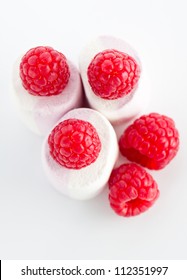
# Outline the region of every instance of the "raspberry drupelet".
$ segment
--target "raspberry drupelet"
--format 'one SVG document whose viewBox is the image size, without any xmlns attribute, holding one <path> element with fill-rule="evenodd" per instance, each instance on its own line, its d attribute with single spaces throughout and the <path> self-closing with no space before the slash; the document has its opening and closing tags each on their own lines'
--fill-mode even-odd
<svg viewBox="0 0 187 280">
<path fill-rule="evenodd" d="M 98 134 L 95 128 L 88 122 L 82 120 L 76 119 L 67 119 L 56 126 L 52 131 L 48 138 L 48 142 L 51 156 L 61 165 L 67 168 L 80 169 L 89 165 L 94 162 L 97 158 L 101 149 L 101 142 L 99 138 Z"/>
<path fill-rule="evenodd" d="M 121 216 L 128 217 L 138 215 L 149 209 L 154 203 L 159 196 L 159 192 L 157 184 L 149 173 L 146 172 L 144 168 L 136 164 L 130 163 L 132 164 L 123 164 L 119 167 L 113 170 L 110 177 L 109 182 L 109 199 L 111 207 L 117 214 Z"/>
<path fill-rule="evenodd" d="M 117 99 L 126 95 L 133 91 L 138 82 L 140 75 L 140 68 L 134 58 L 125 53 L 118 51 L 114 49 L 107 49 L 97 54 L 93 59 L 88 67 L 87 74 L 89 83 L 94 93 L 102 98 L 107 99 Z"/>
<path fill-rule="evenodd" d="M 20 75 L 22 82 L 24 88 L 31 94 L 37 96 L 46 96 L 57 95 L 61 93 L 66 86 L 69 80 L 70 74 L 69 67 L 66 59 L 64 55 L 50 47 L 45 47 L 41 46 L 43 47 L 38 47 L 30 49 L 23 57 L 20 64 Z"/>
<path fill-rule="evenodd" d="M 166 116 L 156 113 L 152 113 L 148 115 L 144 115 L 138 119 L 131 125 L 125 130 L 119 141 L 119 145 L 121 153 L 129 160 L 140 164 L 141 165 L 150 169 L 154 169 L 156 170 L 164 168 L 175 156 L 179 148 L 179 134 L 172 119 Z"/>
</svg>

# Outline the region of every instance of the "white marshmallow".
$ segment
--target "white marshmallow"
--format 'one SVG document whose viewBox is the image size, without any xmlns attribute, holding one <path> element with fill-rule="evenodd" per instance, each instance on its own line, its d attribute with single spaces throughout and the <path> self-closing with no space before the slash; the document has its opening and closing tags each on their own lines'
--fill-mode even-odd
<svg viewBox="0 0 187 280">
<path fill-rule="evenodd" d="M 21 120 L 34 132 L 40 135 L 46 135 L 53 125 L 66 113 L 70 110 L 81 106 L 83 101 L 83 91 L 80 76 L 77 68 L 69 61 L 68 62 L 69 67 L 70 71 L 70 77 L 68 83 L 64 89 L 61 94 L 50 96 L 35 96 L 30 94 L 26 91 L 22 85 L 21 79 L 19 75 L 19 66 L 22 59 L 18 59 L 15 64 L 13 68 L 13 85 L 12 94 L 14 103 Z"/>
<path fill-rule="evenodd" d="M 118 145 L 116 135 L 113 128 L 109 122 L 106 118 L 96 111 L 91 109 L 85 108 L 73 109 L 75 110 L 70 111 L 59 120 L 58 123 L 66 119 L 73 118 L 79 119 L 90 122 L 95 128 L 99 136 L 101 143 L 101 150 L 98 157 L 95 162 L 94 162 L 88 166 L 81 169 L 69 169 L 60 165 L 54 160 L 50 154 L 49 149 L 48 142 L 48 137 L 45 139 L 42 151 L 42 160 L 45 172 L 48 178 L 51 183 L 57 190 L 71 198 L 80 200 L 84 200 L 92 198 L 99 194 L 106 185 L 114 165 L 117 159 L 118 155 Z"/>
<path fill-rule="evenodd" d="M 120 39 L 109 36 L 100 36 L 85 47 L 80 56 L 80 70 L 82 78 L 86 96 L 90 107 L 101 112 L 112 124 L 118 124 L 122 122 L 130 119 L 141 113 L 147 106 L 149 101 L 150 86 L 146 74 L 143 64 L 143 70 L 140 60 L 138 56 L 131 46 L 122 40 Z M 88 67 L 95 55 L 102 51 L 107 49 L 115 49 L 128 54 L 134 58 L 140 66 L 141 70 L 140 78 L 137 86 L 131 94 L 121 98 L 113 100 L 107 100 L 95 95 L 88 81 L 87 72 Z"/>
</svg>

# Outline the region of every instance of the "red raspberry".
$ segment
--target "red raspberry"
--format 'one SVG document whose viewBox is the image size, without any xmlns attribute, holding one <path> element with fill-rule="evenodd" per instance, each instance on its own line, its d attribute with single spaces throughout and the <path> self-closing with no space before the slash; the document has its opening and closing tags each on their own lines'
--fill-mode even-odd
<svg viewBox="0 0 187 280">
<path fill-rule="evenodd" d="M 38 96 L 46 96 L 57 95 L 61 93 L 66 86 L 69 80 L 70 74 L 68 65 L 65 56 L 61 53 L 57 51 L 50 47 L 37 47 L 29 50 L 23 57 L 21 61 L 20 68 L 20 75 L 22 82 L 23 86 L 30 94 Z"/>
<path fill-rule="evenodd" d="M 136 120 L 133 124 L 128 127 L 121 137 L 119 141 L 119 145 L 121 153 L 125 156 L 131 161 L 138 163 L 150 169 L 154 169 L 156 170 L 164 168 L 175 156 L 179 148 L 179 135 L 174 122 L 172 119 L 166 116 L 155 113 L 148 114 L 150 115 L 145 115 Z"/>
<path fill-rule="evenodd" d="M 116 99 L 124 96 L 128 94 L 133 90 L 137 83 L 139 79 L 140 73 L 140 68 L 136 61 L 132 57 L 127 54 L 113 49 L 109 49 L 101 52 L 96 55 L 91 62 L 88 68 L 87 74 L 88 76 L 88 80 L 92 89 L 94 93 L 102 98 L 107 99 Z"/>
<path fill-rule="evenodd" d="M 145 211 L 152 206 L 158 197 L 159 196 L 159 192 L 157 184 L 149 173 L 146 172 L 145 169 L 135 164 L 131 163 L 132 164 L 124 164 L 117 168 L 113 170 L 109 180 L 109 198 L 110 204 L 112 208 L 117 214 L 125 217 L 134 216 L 140 214 Z"/>
<path fill-rule="evenodd" d="M 56 160 L 59 164 L 68 168 L 76 169 L 80 169 L 89 165 L 94 162 L 97 158 L 101 149 L 101 143 L 99 137 L 95 128 L 88 122 L 82 120 L 76 119 L 67 119 L 56 126 L 52 131 L 48 138 L 48 142 L 51 156 Z"/>
</svg>

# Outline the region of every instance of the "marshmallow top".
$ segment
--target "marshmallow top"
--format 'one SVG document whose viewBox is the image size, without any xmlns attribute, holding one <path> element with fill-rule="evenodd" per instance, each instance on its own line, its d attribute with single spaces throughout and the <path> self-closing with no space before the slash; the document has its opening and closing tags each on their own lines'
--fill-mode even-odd
<svg viewBox="0 0 187 280">
<path fill-rule="evenodd" d="M 116 135 L 113 128 L 106 118 L 99 113 L 94 110 L 85 108 L 78 108 L 80 109 L 75 109 L 69 112 L 58 121 L 58 123 L 67 119 L 72 118 L 80 119 L 86 121 L 90 122 L 95 128 L 99 136 L 101 143 L 101 150 L 98 157 L 95 162 L 86 167 L 77 170 L 75 169 L 69 169 L 58 164 L 52 157 L 49 152 L 48 137 L 45 139 L 42 151 L 42 160 L 45 172 L 53 186 L 59 191 L 64 194 L 72 198 L 82 200 L 91 198 L 97 195 L 105 186 L 108 180 L 113 167 L 117 159 L 118 155 L 118 145 Z"/>
<path fill-rule="evenodd" d="M 61 117 L 67 112 L 72 109 L 81 106 L 82 102 L 82 88 L 80 76 L 78 70 L 69 60 L 68 63 L 70 71 L 70 78 L 67 85 L 64 89 L 61 94 L 50 96 L 35 96 L 28 93 L 24 88 L 22 84 L 21 79 L 19 75 L 19 69 L 21 58 L 15 62 L 13 69 L 13 99 L 18 112 L 23 122 L 34 132 L 38 134 L 46 134 L 50 129 L 58 120 Z"/>
<path fill-rule="evenodd" d="M 141 62 L 136 52 L 129 44 L 124 41 L 120 39 L 108 36 L 100 36 L 85 47 L 80 56 L 80 71 L 84 86 L 87 99 L 90 107 L 101 112 L 114 124 L 118 123 L 122 120 L 127 119 L 133 117 L 146 106 L 149 99 L 149 84 L 145 71 L 142 67 Z M 87 72 L 88 67 L 90 63 L 96 54 L 107 49 L 115 49 L 122 52 L 126 53 L 133 57 L 140 66 L 141 72 L 138 84 L 131 93 L 123 97 L 113 100 L 107 100 L 95 95 L 88 81 Z"/>
</svg>

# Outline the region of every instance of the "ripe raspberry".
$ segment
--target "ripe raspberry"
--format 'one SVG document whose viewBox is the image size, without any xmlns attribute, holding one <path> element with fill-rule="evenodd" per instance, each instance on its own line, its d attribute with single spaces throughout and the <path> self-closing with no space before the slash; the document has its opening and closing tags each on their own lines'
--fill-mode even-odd
<svg viewBox="0 0 187 280">
<path fill-rule="evenodd" d="M 137 83 L 139 79 L 140 73 L 140 68 L 136 61 L 132 57 L 125 53 L 112 49 L 108 49 L 97 54 L 93 59 L 90 64 L 88 68 L 87 74 L 88 76 L 88 80 L 93 91 L 96 95 L 102 98 L 107 99 L 116 99 L 124 96 L 128 94 L 133 90 Z"/>
<path fill-rule="evenodd" d="M 166 116 L 155 113 L 148 114 L 150 115 L 145 115 L 136 120 L 133 124 L 128 127 L 121 137 L 119 141 L 119 145 L 121 153 L 125 156 L 131 161 L 138 163 L 150 169 L 154 169 L 156 170 L 164 168 L 175 156 L 179 148 L 179 135 L 174 122 L 172 119 Z"/>
<path fill-rule="evenodd" d="M 157 184 L 149 173 L 146 172 L 145 169 L 135 164 L 131 163 L 132 164 L 124 164 L 117 168 L 113 170 L 109 180 L 109 198 L 110 204 L 112 208 L 117 214 L 125 217 L 134 216 L 140 214 L 145 211 L 152 206 L 158 197 L 159 196 L 159 192 Z"/>
<path fill-rule="evenodd" d="M 20 64 L 20 75 L 22 82 L 23 86 L 30 94 L 38 96 L 46 96 L 57 95 L 61 93 L 66 86 L 69 80 L 70 74 L 68 65 L 65 56 L 61 53 L 57 51 L 50 47 L 37 47 L 29 50 L 23 57 Z"/>
<path fill-rule="evenodd" d="M 101 143 L 99 137 L 95 128 L 88 122 L 82 120 L 76 119 L 67 119 L 56 126 L 52 131 L 48 138 L 48 142 L 51 156 L 60 164 L 68 168 L 76 169 L 80 169 L 89 165 L 94 162 L 97 158 L 101 149 Z"/>
</svg>

